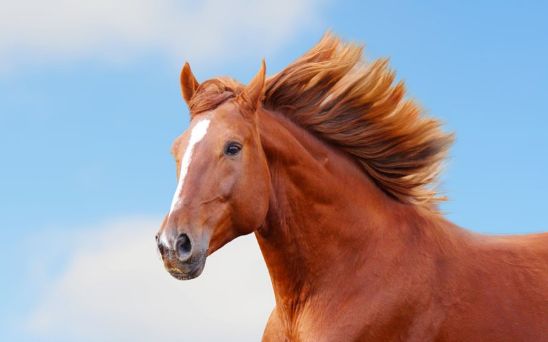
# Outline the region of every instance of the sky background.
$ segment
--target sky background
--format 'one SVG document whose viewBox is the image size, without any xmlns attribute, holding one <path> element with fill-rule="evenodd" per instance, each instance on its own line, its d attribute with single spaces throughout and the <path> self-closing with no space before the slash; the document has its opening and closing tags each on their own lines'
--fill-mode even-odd
<svg viewBox="0 0 548 342">
<path fill-rule="evenodd" d="M 218 75 L 229 75 L 246 83 L 257 71 L 264 56 L 269 74 L 277 72 L 316 43 L 327 28 L 345 39 L 365 43 L 367 58 L 389 57 L 399 79 L 405 80 L 410 96 L 417 99 L 431 115 L 443 120 L 446 129 L 457 134 L 440 187 L 450 199 L 441 206 L 449 219 L 466 228 L 488 234 L 526 233 L 547 230 L 548 118 L 548 6 L 542 1 L 461 1 L 451 4 L 432 1 L 341 1 L 283 0 L 260 2 L 245 1 L 97 0 L 36 0 L 0 1 L 0 341 L 62 341 L 177 340 L 192 341 L 209 340 L 258 341 L 274 302 L 267 273 L 253 235 L 237 239 L 210 257 L 202 277 L 188 282 L 175 281 L 164 270 L 155 251 L 154 236 L 176 188 L 175 166 L 169 152 L 172 140 L 188 126 L 188 112 L 180 96 L 178 77 L 183 62 L 188 59 L 199 81 Z"/>
</svg>

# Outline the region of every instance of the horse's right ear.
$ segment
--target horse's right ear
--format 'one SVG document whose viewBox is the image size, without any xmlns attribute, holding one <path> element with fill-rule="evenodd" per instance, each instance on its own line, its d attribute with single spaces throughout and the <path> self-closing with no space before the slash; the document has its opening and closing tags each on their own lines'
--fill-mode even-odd
<svg viewBox="0 0 548 342">
<path fill-rule="evenodd" d="M 253 115 L 262 99 L 265 84 L 266 72 L 266 64 L 263 58 L 261 65 L 261 67 L 259 71 L 246 87 L 240 96 L 242 106 L 245 113 Z"/>
<path fill-rule="evenodd" d="M 199 85 L 199 84 L 192 72 L 190 66 L 188 62 L 186 62 L 182 69 L 180 76 L 180 79 L 182 95 L 188 106 L 190 101 Z"/>
</svg>

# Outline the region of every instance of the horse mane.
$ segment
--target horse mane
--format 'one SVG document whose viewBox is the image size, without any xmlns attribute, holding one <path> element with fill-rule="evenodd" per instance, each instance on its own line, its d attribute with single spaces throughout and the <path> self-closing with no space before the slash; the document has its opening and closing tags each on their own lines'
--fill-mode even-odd
<svg viewBox="0 0 548 342">
<path fill-rule="evenodd" d="M 386 58 L 367 63 L 362 58 L 362 47 L 352 43 L 345 43 L 328 31 L 317 45 L 283 70 L 267 80 L 262 101 L 264 108 L 278 112 L 316 136 L 353 157 L 380 188 L 388 194 L 401 202 L 434 207 L 437 202 L 446 198 L 437 195 L 435 186 L 442 163 L 453 140 L 453 135 L 444 133 L 439 120 L 425 117 L 417 103 L 404 97 L 406 89 L 401 81 L 394 85 L 395 73 L 390 70 Z M 239 97 L 243 89 L 242 85 L 230 78 L 219 78 L 206 81 L 200 85 L 190 102 L 191 115 L 213 109 L 230 99 Z"/>
<path fill-rule="evenodd" d="M 404 99 L 405 89 L 402 81 L 393 86 L 395 75 L 388 67 L 388 62 L 385 58 L 367 64 L 362 58 L 362 47 L 351 43 L 344 43 L 328 31 L 317 45 L 283 70 L 266 81 L 263 103 L 264 107 L 281 113 L 292 121 L 333 146 L 346 152 L 356 160 L 379 187 L 393 197 L 402 202 L 431 206 L 444 198 L 437 195 L 434 186 L 448 149 L 453 140 L 453 135 L 442 132 L 440 121 L 421 115 L 422 110 L 413 100 Z"/>
</svg>

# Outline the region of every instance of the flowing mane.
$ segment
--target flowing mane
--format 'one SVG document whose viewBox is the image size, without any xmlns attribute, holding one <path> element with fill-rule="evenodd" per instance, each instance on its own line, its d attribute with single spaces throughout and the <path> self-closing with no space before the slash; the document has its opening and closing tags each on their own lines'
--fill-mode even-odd
<svg viewBox="0 0 548 342">
<path fill-rule="evenodd" d="M 265 108 L 281 112 L 297 124 L 348 153 L 356 159 L 371 178 L 386 192 L 402 202 L 418 204 L 429 204 L 441 199 L 436 193 L 432 185 L 436 180 L 441 164 L 454 137 L 441 131 L 439 121 L 421 116 L 421 109 L 414 101 L 404 99 L 405 89 L 403 82 L 393 86 L 395 74 L 387 68 L 388 61 L 383 59 L 367 64 L 362 60 L 362 46 L 343 42 L 328 32 L 316 46 L 282 71 L 267 81 L 264 102 Z"/>
<path fill-rule="evenodd" d="M 365 171 L 382 190 L 401 202 L 431 207 L 444 198 L 437 195 L 434 187 L 447 151 L 453 140 L 453 135 L 444 133 L 438 120 L 425 117 L 417 103 L 404 97 L 406 91 L 402 81 L 394 85 L 395 74 L 388 67 L 388 60 L 382 59 L 367 63 L 362 58 L 362 47 L 352 43 L 345 43 L 331 33 L 327 33 L 317 45 L 283 70 L 266 81 L 263 102 L 264 108 L 279 112 L 321 139 L 346 152 L 358 161 Z M 202 82 L 190 104 L 192 115 L 214 108 L 231 98 L 238 98 L 243 87 L 236 82 L 225 77 Z"/>
</svg>

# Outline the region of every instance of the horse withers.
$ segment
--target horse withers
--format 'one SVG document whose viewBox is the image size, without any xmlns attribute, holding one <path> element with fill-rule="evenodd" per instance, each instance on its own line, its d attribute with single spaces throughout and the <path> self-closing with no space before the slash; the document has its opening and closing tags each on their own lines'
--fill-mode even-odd
<svg viewBox="0 0 548 342">
<path fill-rule="evenodd" d="M 404 83 L 394 84 L 394 76 L 383 59 L 369 64 L 362 62 L 362 48 L 345 42 L 328 33 L 316 46 L 281 72 L 267 79 L 264 61 L 259 72 L 247 86 L 228 78 L 218 78 L 199 83 L 186 63 L 181 74 L 182 93 L 191 113 L 190 128 L 174 141 L 172 152 L 177 164 L 178 185 L 168 213 L 157 236 L 158 246 L 166 269 L 177 279 L 189 279 L 199 276 L 209 255 L 238 236 L 255 233 L 270 274 L 276 302 L 264 332 L 264 341 L 433 341 L 548 341 L 548 234 L 513 236 L 486 236 L 467 231 L 446 220 L 436 208 L 440 198 L 432 187 L 453 137 L 443 132 L 438 121 L 424 116 L 416 103 L 405 98 Z"/>
</svg>

